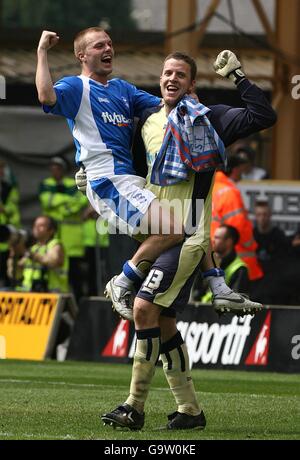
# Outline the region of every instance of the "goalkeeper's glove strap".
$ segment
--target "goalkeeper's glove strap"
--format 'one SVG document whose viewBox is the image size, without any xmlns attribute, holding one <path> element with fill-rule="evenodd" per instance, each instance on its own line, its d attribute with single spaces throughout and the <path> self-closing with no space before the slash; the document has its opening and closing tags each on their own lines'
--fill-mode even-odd
<svg viewBox="0 0 300 460">
<path fill-rule="evenodd" d="M 239 68 L 231 72 L 228 76 L 228 78 L 229 78 L 237 85 L 246 78 L 244 73 L 242 72 L 241 68 Z"/>
</svg>

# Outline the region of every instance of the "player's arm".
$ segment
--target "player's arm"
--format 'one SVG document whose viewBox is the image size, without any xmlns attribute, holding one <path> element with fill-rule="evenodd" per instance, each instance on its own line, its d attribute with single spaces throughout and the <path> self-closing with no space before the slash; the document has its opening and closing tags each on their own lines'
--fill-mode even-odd
<svg viewBox="0 0 300 460">
<path fill-rule="evenodd" d="M 162 102 L 161 98 L 155 96 L 145 91 L 141 90 L 137 88 L 133 85 L 126 82 L 127 84 L 128 93 L 131 95 L 133 106 L 134 114 L 133 112 L 134 117 L 141 118 L 144 111 L 148 108 L 159 106 Z"/>
<path fill-rule="evenodd" d="M 141 118 L 138 123 L 135 132 L 134 136 L 132 149 L 133 161 L 133 166 L 135 171 L 137 175 L 145 178 L 148 172 L 148 168 L 145 147 L 141 132 L 145 119 Z"/>
<path fill-rule="evenodd" d="M 246 137 L 263 129 L 273 126 L 276 121 L 277 116 L 271 105 L 260 88 L 248 80 L 241 68 L 241 65 L 234 53 L 228 50 L 224 50 L 218 56 L 214 64 L 214 68 L 216 72 L 223 77 L 232 80 L 240 93 L 242 100 L 247 108 L 237 108 L 224 105 L 218 105 L 210 107 L 212 111 L 209 119 L 227 147 L 229 145 L 239 138 Z"/>
<path fill-rule="evenodd" d="M 48 59 L 48 50 L 57 44 L 59 40 L 59 38 L 55 32 L 48 31 L 44 30 L 42 34 L 38 45 L 37 52 L 37 61 L 36 80 L 36 84 L 38 95 L 39 101 L 43 104 L 51 106 L 55 105 L 57 99 L 52 80 L 49 68 Z"/>
<path fill-rule="evenodd" d="M 147 153 L 147 142 L 145 134 L 145 128 L 144 126 L 147 120 L 152 114 L 161 111 L 161 105 L 159 104 L 158 106 L 146 109 L 142 113 L 136 128 L 134 136 L 132 149 L 133 159 L 133 165 L 137 175 L 146 178 L 149 169 L 152 165 L 152 161 Z M 148 127 L 149 131 L 151 130 L 151 127 Z"/>
</svg>

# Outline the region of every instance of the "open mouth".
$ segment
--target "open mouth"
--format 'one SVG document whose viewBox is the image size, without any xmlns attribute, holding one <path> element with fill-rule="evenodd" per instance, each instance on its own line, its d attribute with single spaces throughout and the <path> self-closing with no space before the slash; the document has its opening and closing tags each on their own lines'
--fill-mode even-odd
<svg viewBox="0 0 300 460">
<path fill-rule="evenodd" d="M 174 94 L 179 90 L 176 86 L 172 85 L 167 85 L 166 90 L 167 88 L 167 90 L 170 95 Z"/>
<path fill-rule="evenodd" d="M 112 56 L 104 56 L 101 60 L 101 62 L 108 64 L 111 64 L 112 62 Z"/>
</svg>

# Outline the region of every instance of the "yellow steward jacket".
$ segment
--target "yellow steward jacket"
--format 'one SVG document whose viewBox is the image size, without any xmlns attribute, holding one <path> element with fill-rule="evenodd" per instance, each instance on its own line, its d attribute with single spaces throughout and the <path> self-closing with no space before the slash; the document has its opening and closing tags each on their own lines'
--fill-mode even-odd
<svg viewBox="0 0 300 460">
<path fill-rule="evenodd" d="M 51 177 L 46 179 L 41 183 L 40 188 L 39 197 L 43 213 L 44 214 L 51 217 L 57 221 L 59 226 L 58 236 L 62 243 L 68 257 L 82 257 L 84 254 L 84 236 L 81 215 L 82 210 L 88 203 L 87 198 L 77 189 L 74 178 L 64 177 L 59 184 Z"/>
</svg>

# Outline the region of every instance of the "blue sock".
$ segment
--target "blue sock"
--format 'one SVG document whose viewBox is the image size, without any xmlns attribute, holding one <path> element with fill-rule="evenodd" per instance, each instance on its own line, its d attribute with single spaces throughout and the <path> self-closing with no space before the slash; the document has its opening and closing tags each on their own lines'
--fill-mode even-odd
<svg viewBox="0 0 300 460">
<path fill-rule="evenodd" d="M 208 270 L 202 273 L 203 278 L 212 277 L 210 276 L 219 277 L 224 277 L 225 275 L 225 271 L 219 268 L 214 268 L 209 270 Z"/>
<path fill-rule="evenodd" d="M 117 277 L 115 282 L 117 286 L 121 286 L 125 288 L 131 288 L 134 286 L 139 289 L 139 288 L 142 283 L 142 282 L 146 276 L 146 274 L 140 270 L 130 261 L 126 261 L 124 265 L 123 266 L 123 270 L 121 274 Z"/>
</svg>

